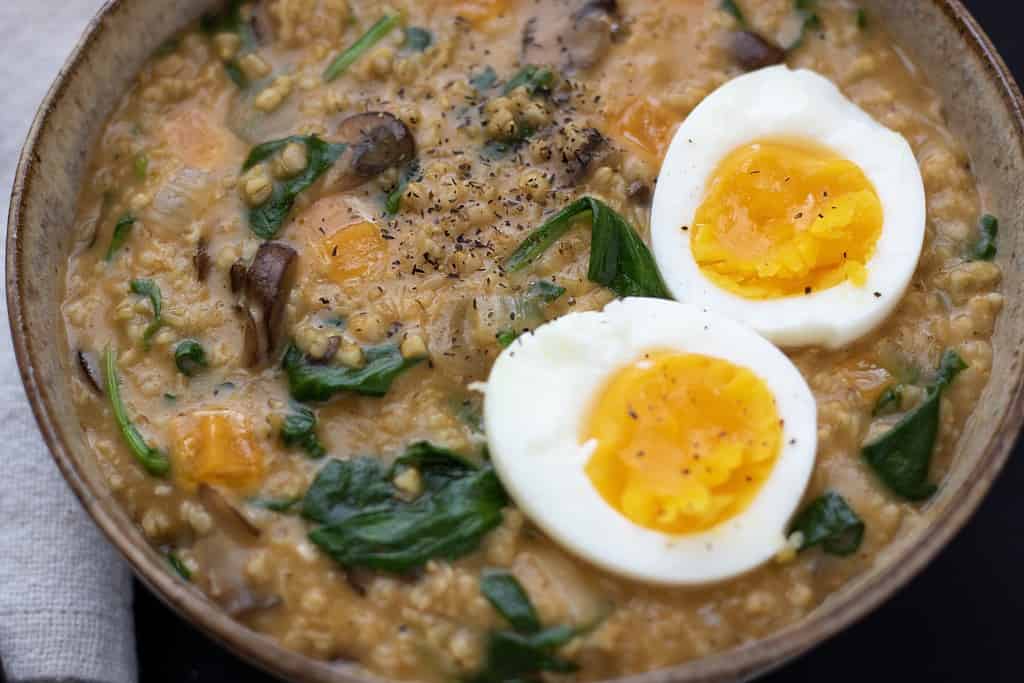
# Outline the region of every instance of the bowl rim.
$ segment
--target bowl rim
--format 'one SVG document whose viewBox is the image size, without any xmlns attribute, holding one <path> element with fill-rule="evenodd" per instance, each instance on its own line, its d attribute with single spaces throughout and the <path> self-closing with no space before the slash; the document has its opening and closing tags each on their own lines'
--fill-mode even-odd
<svg viewBox="0 0 1024 683">
<path fill-rule="evenodd" d="M 54 410 L 49 388 L 37 376 L 36 361 L 47 345 L 31 340 L 22 303 L 29 270 L 23 267 L 22 238 L 30 228 L 22 223 L 36 182 L 39 144 L 51 126 L 51 117 L 99 36 L 108 30 L 114 16 L 133 0 L 108 0 L 89 23 L 39 107 L 22 150 L 13 183 L 7 229 L 6 292 L 14 350 L 24 389 L 45 443 L 58 468 L 102 532 L 128 562 L 136 576 L 169 607 L 231 651 L 267 671 L 287 679 L 321 683 L 386 681 L 348 662 L 320 662 L 284 648 L 273 639 L 249 629 L 160 565 L 152 548 L 132 541 L 131 523 L 116 503 L 104 505 L 104 492 L 92 489 L 72 453 L 68 439 L 51 415 Z M 859 589 L 837 597 L 800 620 L 764 638 L 703 658 L 672 667 L 618 679 L 630 683 L 665 683 L 669 681 L 743 681 L 769 671 L 802 654 L 869 614 L 921 571 L 944 548 L 971 517 L 1007 461 L 1024 423 L 1024 371 L 1015 378 L 1009 401 L 980 456 L 966 475 L 957 505 L 933 521 L 929 532 L 904 549 L 904 559 L 864 583 Z M 1024 157 L 1024 98 L 1015 80 L 984 30 L 959 0 L 931 0 L 950 19 L 968 48 L 982 61 L 986 76 L 994 82 L 1013 120 L 1015 141 Z"/>
</svg>

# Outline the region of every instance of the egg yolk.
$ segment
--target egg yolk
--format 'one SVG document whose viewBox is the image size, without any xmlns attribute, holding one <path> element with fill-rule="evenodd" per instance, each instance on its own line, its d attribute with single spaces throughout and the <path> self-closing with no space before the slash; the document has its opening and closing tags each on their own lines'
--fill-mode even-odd
<svg viewBox="0 0 1024 683">
<path fill-rule="evenodd" d="M 179 417 L 172 424 L 178 446 L 172 453 L 174 460 L 173 470 L 180 484 L 188 490 L 193 490 L 202 483 L 220 486 L 240 492 L 250 491 L 258 487 L 265 475 L 264 453 L 256 444 L 247 417 L 232 410 L 206 410 Z"/>
<path fill-rule="evenodd" d="M 783 141 L 755 143 L 738 149 L 725 158 L 711 178 L 706 195 L 695 216 L 691 239 L 691 252 L 702 272 L 720 287 L 749 299 L 771 299 L 818 292 L 847 281 L 862 287 L 867 279 L 867 266 L 883 227 L 883 210 L 878 195 L 863 171 L 855 164 L 823 148 L 803 143 Z"/>
<path fill-rule="evenodd" d="M 587 476 L 605 501 L 630 520 L 648 529 L 682 535 L 706 530 L 741 513 L 759 491 L 774 466 L 781 444 L 781 424 L 773 396 L 764 381 L 747 369 L 724 360 L 696 354 L 661 352 L 650 353 L 615 374 L 600 394 L 582 434 L 583 443 L 594 439 L 597 445 L 586 466 Z"/>
<path fill-rule="evenodd" d="M 373 222 L 358 222 L 338 229 L 319 242 L 318 247 L 320 257 L 329 278 L 339 284 L 353 279 L 376 275 L 382 266 L 385 252 L 385 244 L 378 227 Z"/>
</svg>

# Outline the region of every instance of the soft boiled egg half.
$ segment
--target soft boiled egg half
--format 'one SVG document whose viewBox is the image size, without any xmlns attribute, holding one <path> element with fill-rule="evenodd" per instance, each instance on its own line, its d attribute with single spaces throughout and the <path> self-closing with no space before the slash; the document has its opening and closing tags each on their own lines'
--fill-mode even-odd
<svg viewBox="0 0 1024 683">
<path fill-rule="evenodd" d="M 678 128 L 662 165 L 652 208 L 652 242 L 655 256 L 671 294 L 749 325 L 775 343 L 785 346 L 820 345 L 837 349 L 879 326 L 898 304 L 916 269 L 925 233 L 925 196 L 921 175 L 910 146 L 903 137 L 881 125 L 844 96 L 829 80 L 815 73 L 781 66 L 760 70 L 732 80 L 707 97 Z"/>
<path fill-rule="evenodd" d="M 484 410 L 490 455 L 505 488 L 528 517 L 565 548 L 603 568 L 634 579 L 662 584 L 693 585 L 722 580 L 748 571 L 769 560 L 785 545 L 787 527 L 812 473 L 816 449 L 816 403 L 805 381 L 789 359 L 767 340 L 742 325 L 687 304 L 661 300 L 632 298 L 610 303 L 603 311 L 568 314 L 518 339 L 498 356 L 486 384 Z"/>
</svg>

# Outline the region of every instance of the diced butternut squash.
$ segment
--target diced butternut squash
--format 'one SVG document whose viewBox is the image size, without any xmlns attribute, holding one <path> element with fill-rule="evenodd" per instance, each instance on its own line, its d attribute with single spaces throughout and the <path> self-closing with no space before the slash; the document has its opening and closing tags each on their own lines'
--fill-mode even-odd
<svg viewBox="0 0 1024 683">
<path fill-rule="evenodd" d="M 475 25 L 479 25 L 505 13 L 513 4 L 515 0 L 452 0 L 451 5 L 454 13 L 466 19 Z"/>
<path fill-rule="evenodd" d="M 302 250 L 309 256 L 300 262 L 307 275 L 322 277 L 337 284 L 343 284 L 356 280 L 374 279 L 383 274 L 388 259 L 388 246 L 376 224 L 364 220 L 342 196 L 335 195 L 323 198 L 313 204 L 295 220 L 306 244 Z"/>
<path fill-rule="evenodd" d="M 254 438 L 250 422 L 246 416 L 232 410 L 204 410 L 176 418 L 172 424 L 175 447 L 172 453 L 174 471 L 179 484 L 187 490 L 193 490 L 200 484 L 214 485 L 241 493 L 250 492 L 258 488 L 266 473 L 264 454 Z"/>
<path fill-rule="evenodd" d="M 679 122 L 677 117 L 654 98 L 645 97 L 633 100 L 612 116 L 611 127 L 612 135 L 655 163 L 660 163 L 664 156 L 676 126 Z"/>
</svg>

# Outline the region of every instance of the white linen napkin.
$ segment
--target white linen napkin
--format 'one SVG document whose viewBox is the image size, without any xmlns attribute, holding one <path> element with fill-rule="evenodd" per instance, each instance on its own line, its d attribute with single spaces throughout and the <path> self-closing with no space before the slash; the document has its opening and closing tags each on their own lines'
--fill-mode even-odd
<svg viewBox="0 0 1024 683">
<path fill-rule="evenodd" d="M 29 681 L 49 682 L 69 679 L 99 683 L 134 683 L 137 679 L 131 600 L 131 580 L 128 568 L 95 527 L 58 472 L 44 446 L 27 404 L 14 359 L 7 320 L 6 298 L 0 297 L 0 446 L 0 654 L 10 683 Z M 10 191 L 18 155 L 39 104 L 66 57 L 103 0 L 0 0 L 0 207 L 1 215 L 7 217 Z"/>
</svg>

